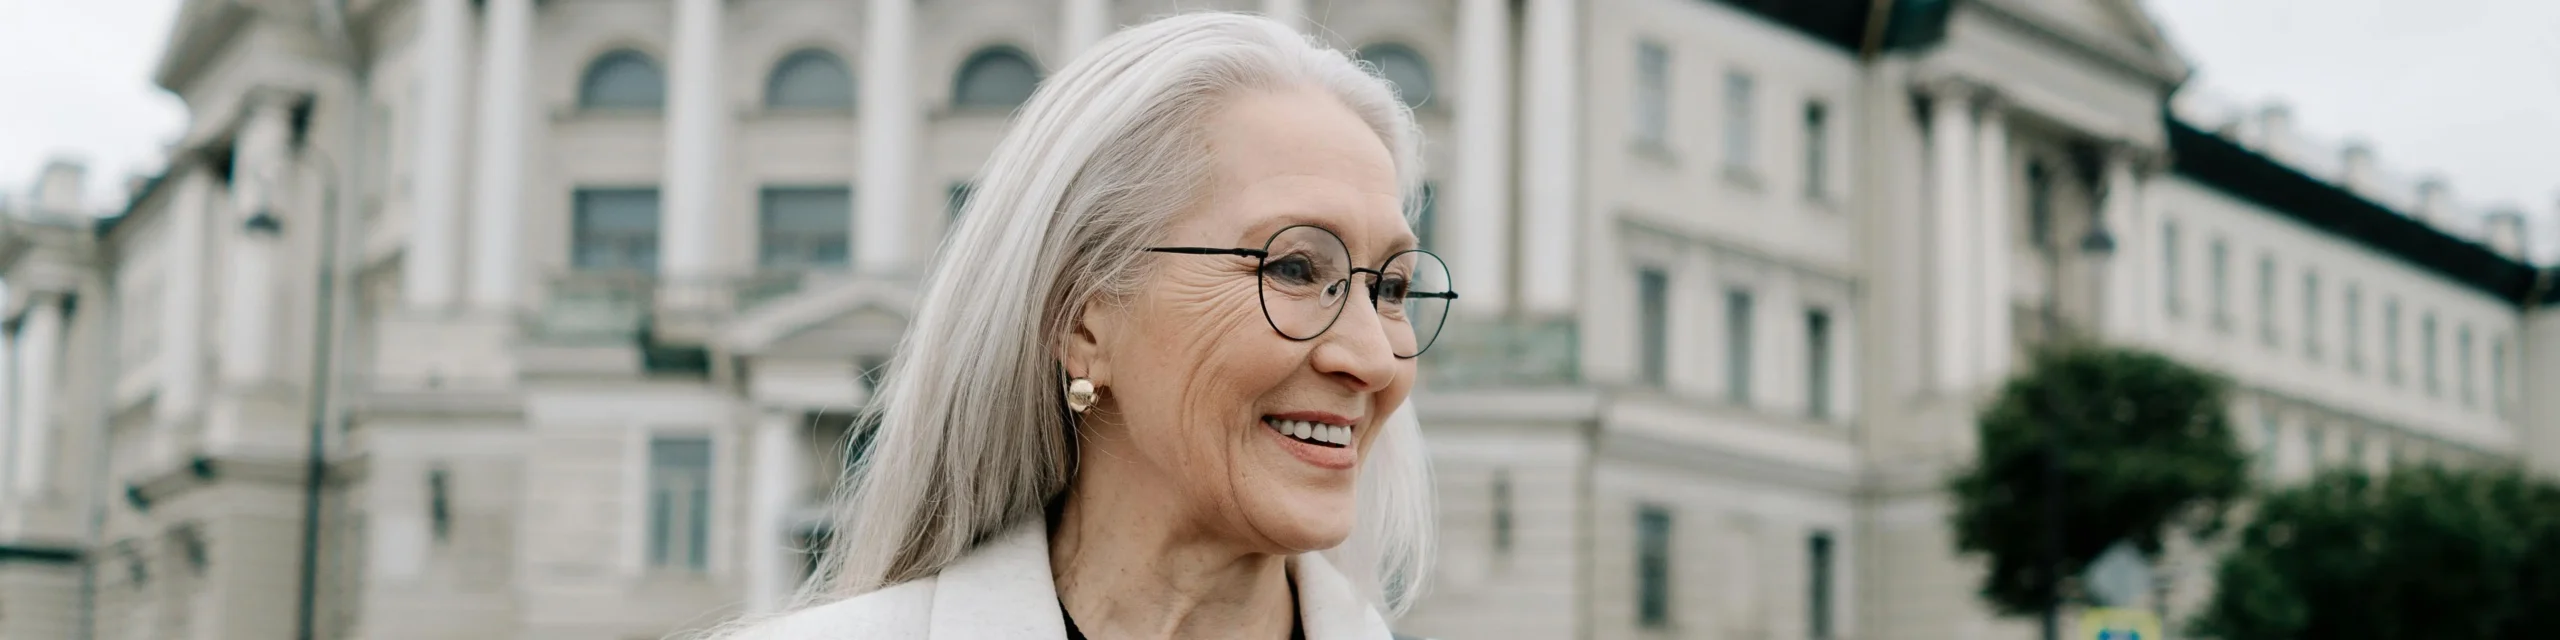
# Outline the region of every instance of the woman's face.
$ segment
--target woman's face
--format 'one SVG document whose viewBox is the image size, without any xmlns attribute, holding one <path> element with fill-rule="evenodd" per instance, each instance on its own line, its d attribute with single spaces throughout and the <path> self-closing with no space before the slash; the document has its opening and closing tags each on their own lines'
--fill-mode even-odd
<svg viewBox="0 0 2560 640">
<path fill-rule="evenodd" d="M 1391 411 L 1402 404 L 1416 375 L 1414 360 L 1393 357 L 1385 320 L 1369 303 L 1370 278 L 1353 276 L 1338 319 L 1311 340 L 1284 338 L 1264 316 L 1260 262 L 1251 257 L 1149 253 L 1147 283 L 1130 298 L 1091 305 L 1071 344 L 1088 355 L 1086 376 L 1105 386 L 1103 411 L 1087 424 L 1104 431 L 1090 436 L 1118 440 L 1109 452 L 1088 449 L 1086 456 L 1113 455 L 1159 486 L 1146 492 L 1174 495 L 1171 515 L 1237 542 L 1278 553 L 1332 548 L 1347 537 L 1355 519 L 1355 477 Z M 1392 157 L 1380 138 L 1340 101 L 1317 90 L 1289 90 L 1238 96 L 1209 122 L 1214 177 L 1203 205 L 1172 223 L 1156 246 L 1262 249 L 1283 228 L 1309 224 L 1337 234 L 1355 266 L 1372 269 L 1416 242 L 1403 216 Z M 1286 435 L 1298 422 L 1349 428 L 1342 444 L 1313 442 Z"/>
</svg>

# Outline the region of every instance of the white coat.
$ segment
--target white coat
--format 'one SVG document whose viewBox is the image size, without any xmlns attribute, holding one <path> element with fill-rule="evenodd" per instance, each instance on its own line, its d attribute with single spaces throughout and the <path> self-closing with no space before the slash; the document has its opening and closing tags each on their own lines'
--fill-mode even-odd
<svg viewBox="0 0 2560 640">
<path fill-rule="evenodd" d="M 986 542 L 937 575 L 789 614 L 755 625 L 738 637 L 742 640 L 863 640 L 886 639 L 982 640 L 1004 639 L 1059 640 L 1065 637 L 1065 624 L 1051 573 L 1045 522 L 1034 519 Z M 1320 554 L 1304 553 L 1288 560 L 1306 640 L 1389 640 L 1392 636 L 1383 619 Z"/>
</svg>

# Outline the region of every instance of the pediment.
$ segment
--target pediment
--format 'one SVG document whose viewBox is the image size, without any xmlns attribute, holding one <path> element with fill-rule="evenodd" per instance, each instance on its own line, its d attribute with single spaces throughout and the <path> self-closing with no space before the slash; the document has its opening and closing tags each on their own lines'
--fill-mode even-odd
<svg viewBox="0 0 2560 640">
<path fill-rule="evenodd" d="M 731 354 L 858 355 L 885 354 L 894 348 L 912 314 L 916 291 L 904 281 L 876 278 L 852 278 L 817 286 L 759 306 L 723 327 L 717 343 Z"/>
</svg>

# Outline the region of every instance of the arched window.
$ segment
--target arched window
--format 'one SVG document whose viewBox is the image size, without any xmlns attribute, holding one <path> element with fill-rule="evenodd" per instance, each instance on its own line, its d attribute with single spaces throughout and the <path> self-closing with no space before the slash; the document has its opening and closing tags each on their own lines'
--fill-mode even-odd
<svg viewBox="0 0 2560 640">
<path fill-rule="evenodd" d="M 979 50 L 970 56 L 955 79 L 953 105 L 964 108 L 988 108 L 1011 109 L 1027 101 L 1041 79 L 1039 69 L 1020 51 L 1011 47 L 997 46 Z"/>
<path fill-rule="evenodd" d="M 603 54 L 590 63 L 582 77 L 578 97 L 579 107 L 590 109 L 659 109 L 663 107 L 665 95 L 665 80 L 656 62 L 644 53 L 628 49 L 620 49 Z"/>
<path fill-rule="evenodd" d="M 845 66 L 837 56 L 824 50 L 811 48 L 793 52 L 775 65 L 768 79 L 765 96 L 767 107 L 836 109 L 851 108 L 853 100 L 853 82 Z"/>
<path fill-rule="evenodd" d="M 1430 102 L 1436 91 L 1430 66 L 1419 53 L 1410 47 L 1399 43 L 1383 43 L 1361 48 L 1358 53 L 1360 59 L 1376 68 L 1379 74 L 1389 81 L 1398 89 L 1400 97 L 1407 105 L 1418 108 Z"/>
</svg>

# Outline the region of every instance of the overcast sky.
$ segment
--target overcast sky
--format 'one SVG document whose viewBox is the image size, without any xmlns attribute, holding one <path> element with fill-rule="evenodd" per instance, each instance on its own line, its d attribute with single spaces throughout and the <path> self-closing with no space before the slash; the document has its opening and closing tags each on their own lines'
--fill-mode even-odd
<svg viewBox="0 0 2560 640">
<path fill-rule="evenodd" d="M 2511 203 L 2541 218 L 2533 240 L 2547 250 L 2560 250 L 2560 224 L 2551 224 L 2560 203 L 2560 1 L 2526 0 L 2142 0 L 2199 73 L 2190 86 L 2253 104 L 2272 99 L 2288 101 L 2303 132 L 2329 141 L 2355 137 L 2371 142 L 2381 163 L 2403 173 L 2437 172 L 2449 178 L 2458 198 L 2476 204 Z M 0 191 L 22 196 L 43 163 L 52 156 L 86 158 L 91 168 L 91 191 L 102 202 L 128 172 L 156 169 L 161 148 L 184 124 L 180 102 L 152 85 L 149 78 L 178 0 L 0 0 L 0 138 Z"/>
</svg>

